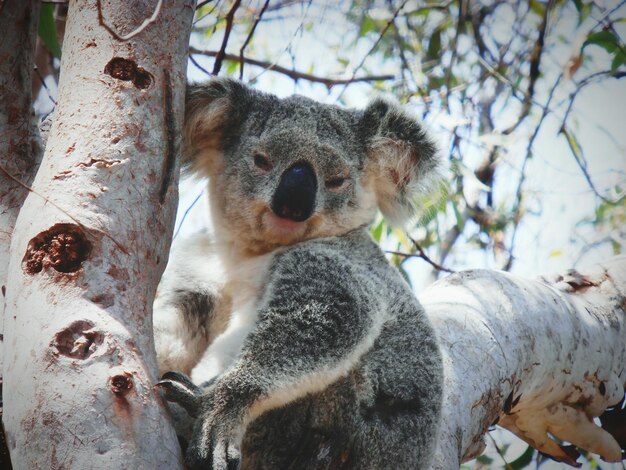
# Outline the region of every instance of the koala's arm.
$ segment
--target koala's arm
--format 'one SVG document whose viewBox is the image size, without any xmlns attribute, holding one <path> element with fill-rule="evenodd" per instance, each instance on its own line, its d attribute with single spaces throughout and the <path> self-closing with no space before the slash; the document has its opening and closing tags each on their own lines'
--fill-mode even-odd
<svg viewBox="0 0 626 470">
<path fill-rule="evenodd" d="M 376 294 L 340 252 L 317 251 L 298 248 L 282 254 L 272 269 L 260 307 L 257 326 L 245 341 L 241 354 L 232 367 L 219 378 L 204 395 L 186 401 L 190 412 L 199 418 L 188 452 L 188 462 L 192 468 L 220 468 L 227 465 L 229 453 L 238 446 L 248 423 L 264 412 L 279 407 L 306 395 L 322 390 L 341 377 L 346 375 L 372 346 L 382 327 L 383 315 Z"/>
<path fill-rule="evenodd" d="M 243 420 L 249 420 L 270 409 L 278 407 L 309 393 L 322 390 L 352 369 L 362 355 L 370 349 L 380 332 L 384 319 L 373 293 L 365 289 L 347 260 L 342 264 L 343 255 L 337 253 L 299 249 L 281 257 L 272 273 L 260 308 L 257 326 L 244 343 L 241 355 L 232 368 L 218 382 L 215 393 L 224 393 L 224 399 L 235 400 L 228 406 L 241 410 Z M 237 384 L 237 394 L 230 392 L 233 384 Z"/>
<path fill-rule="evenodd" d="M 220 297 L 220 280 L 219 263 L 215 260 L 211 242 L 207 234 L 199 234 L 190 238 L 174 250 L 158 289 L 153 310 L 153 328 L 160 374 L 172 370 L 182 371 L 188 374 L 206 349 L 209 342 L 225 326 L 226 318 L 222 319 L 219 310 L 223 301 Z"/>
</svg>

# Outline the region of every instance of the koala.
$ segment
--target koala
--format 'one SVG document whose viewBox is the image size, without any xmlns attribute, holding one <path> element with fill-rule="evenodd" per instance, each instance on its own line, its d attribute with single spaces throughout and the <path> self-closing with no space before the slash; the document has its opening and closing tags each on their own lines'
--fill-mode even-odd
<svg viewBox="0 0 626 470">
<path fill-rule="evenodd" d="M 186 458 L 189 468 L 279 469 L 283 468 L 428 469 L 437 439 L 442 397 L 442 360 L 433 329 L 408 285 L 369 235 L 368 228 L 379 209 L 389 221 L 400 224 L 413 214 L 413 196 L 423 189 L 439 165 L 435 147 L 416 120 L 392 103 L 377 98 L 363 110 L 345 109 L 296 96 L 280 99 L 231 79 L 217 78 L 203 84 L 188 86 L 184 132 L 184 164 L 208 178 L 209 204 L 214 234 L 198 236 L 186 243 L 167 268 L 154 307 L 155 344 L 162 378 L 158 385 L 167 399 L 183 408 L 190 417 Z"/>
</svg>

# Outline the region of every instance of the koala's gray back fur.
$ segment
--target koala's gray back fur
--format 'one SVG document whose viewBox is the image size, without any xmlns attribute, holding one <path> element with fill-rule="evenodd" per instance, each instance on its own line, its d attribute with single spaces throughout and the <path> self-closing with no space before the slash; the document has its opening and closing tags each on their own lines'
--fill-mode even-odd
<svg viewBox="0 0 626 470">
<path fill-rule="evenodd" d="M 315 280 L 325 278 L 336 284 L 336 291 L 328 293 L 346 301 L 346 324 L 356 320 L 350 315 L 361 315 L 363 309 L 381 310 L 386 320 L 372 347 L 349 373 L 322 392 L 311 394 L 285 407 L 270 411 L 253 422 L 245 435 L 242 450 L 244 468 L 274 469 L 279 468 L 310 468 L 314 464 L 324 468 L 333 461 L 333 468 L 378 469 L 426 469 L 436 437 L 441 401 L 441 359 L 434 335 L 421 307 L 398 272 L 387 263 L 380 250 L 363 230 L 359 230 L 347 236 L 307 242 L 287 250 L 275 261 L 290 268 L 281 274 L 288 277 L 306 275 L 311 289 L 315 292 Z M 331 345 L 334 339 L 333 331 L 328 331 L 328 338 L 321 338 L 316 328 L 310 337 L 310 347 L 324 353 L 332 349 L 341 355 L 341 345 Z M 301 459 L 318 455 L 325 448 L 333 452 L 315 462 Z M 299 351 L 285 350 L 286 354 L 298 355 Z M 304 326 L 293 324 L 284 326 L 296 328 Z M 287 288 L 283 295 L 292 295 Z"/>
</svg>

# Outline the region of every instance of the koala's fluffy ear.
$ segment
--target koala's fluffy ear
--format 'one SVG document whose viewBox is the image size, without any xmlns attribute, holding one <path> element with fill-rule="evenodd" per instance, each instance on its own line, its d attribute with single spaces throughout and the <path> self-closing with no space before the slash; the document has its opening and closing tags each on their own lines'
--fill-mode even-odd
<svg viewBox="0 0 626 470">
<path fill-rule="evenodd" d="M 199 84 L 191 84 L 187 86 L 184 127 L 183 131 L 184 145 L 182 160 L 183 166 L 209 175 L 220 154 L 239 133 L 247 115 L 247 110 L 249 106 L 254 92 L 243 83 L 229 78 L 214 78 L 205 83 Z"/>
<path fill-rule="evenodd" d="M 358 126 L 364 140 L 368 157 L 365 167 L 367 176 L 371 181 L 378 200 L 378 205 L 385 218 L 395 225 L 403 226 L 415 212 L 413 197 L 420 192 L 426 191 L 429 184 L 437 176 L 440 162 L 435 144 L 431 141 L 416 119 L 410 116 L 394 103 L 381 99 L 375 99 L 364 111 Z"/>
</svg>

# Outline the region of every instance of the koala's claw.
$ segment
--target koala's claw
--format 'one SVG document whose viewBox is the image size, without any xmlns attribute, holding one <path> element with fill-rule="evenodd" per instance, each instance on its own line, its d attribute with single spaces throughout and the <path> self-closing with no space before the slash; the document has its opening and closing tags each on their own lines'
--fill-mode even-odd
<svg viewBox="0 0 626 470">
<path fill-rule="evenodd" d="M 200 429 L 195 432 L 194 439 L 190 444 L 186 456 L 186 462 L 189 469 L 194 470 L 235 470 L 239 469 L 240 455 L 239 451 L 232 438 L 220 432 L 220 426 L 213 426 L 210 419 L 205 421 L 201 420 L 197 423 Z"/>
<path fill-rule="evenodd" d="M 166 400 L 176 403 L 183 407 L 191 417 L 195 417 L 199 414 L 202 394 L 202 390 L 194 384 L 191 381 L 187 376 L 181 373 L 173 372 L 167 372 L 162 377 L 160 381 L 154 385 L 163 391 Z"/>
<path fill-rule="evenodd" d="M 237 442 L 232 433 L 233 426 L 228 425 L 231 421 L 228 417 L 215 408 L 215 391 L 210 387 L 210 383 L 204 384 L 202 388 L 194 384 L 185 374 L 174 372 L 166 372 L 155 386 L 163 391 L 166 400 L 179 404 L 195 419 L 193 434 L 186 453 L 186 464 L 189 469 L 238 470 L 240 458 Z"/>
</svg>

